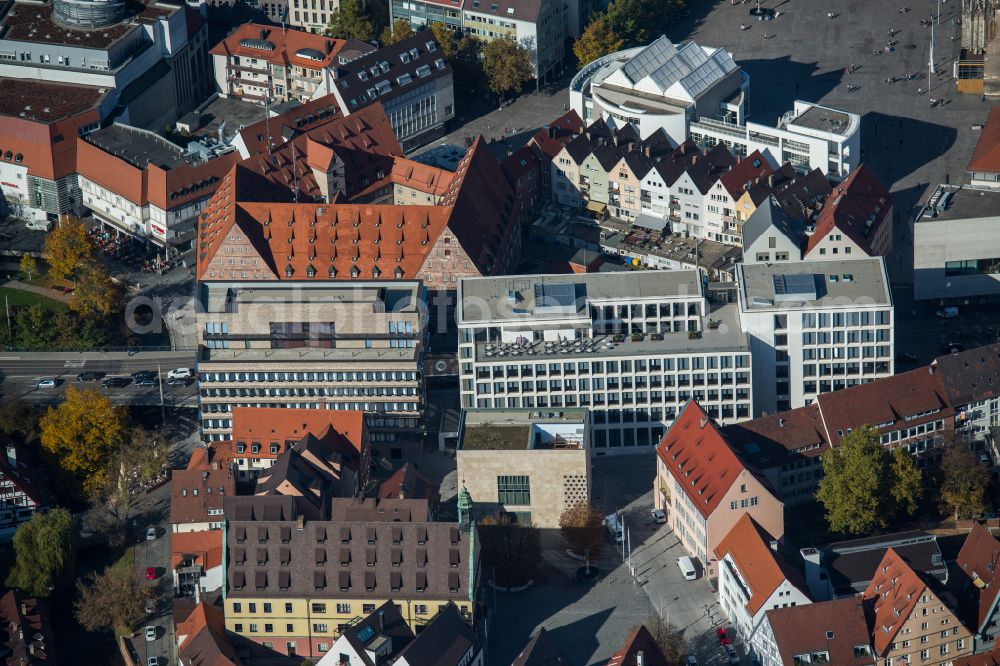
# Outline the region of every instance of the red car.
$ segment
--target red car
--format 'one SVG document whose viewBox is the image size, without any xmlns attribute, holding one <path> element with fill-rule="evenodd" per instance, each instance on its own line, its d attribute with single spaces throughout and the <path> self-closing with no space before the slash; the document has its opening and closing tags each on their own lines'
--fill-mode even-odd
<svg viewBox="0 0 1000 666">
<path fill-rule="evenodd" d="M 146 570 L 146 580 L 155 580 L 157 576 L 156 568 L 152 567 L 148 567 Z"/>
<path fill-rule="evenodd" d="M 721 645 L 727 645 L 731 644 L 731 640 L 728 638 L 726 630 L 721 627 L 717 629 L 717 637 Z"/>
</svg>

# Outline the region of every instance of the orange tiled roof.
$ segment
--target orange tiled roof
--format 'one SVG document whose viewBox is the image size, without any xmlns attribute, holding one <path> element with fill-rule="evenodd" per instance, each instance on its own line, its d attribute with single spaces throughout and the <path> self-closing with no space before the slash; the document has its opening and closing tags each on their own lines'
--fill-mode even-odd
<svg viewBox="0 0 1000 666">
<path fill-rule="evenodd" d="M 744 513 L 715 549 L 715 555 L 720 561 L 728 553 L 735 563 L 749 588 L 750 597 L 746 607 L 750 615 L 754 616 L 782 582 L 786 579 L 797 587 L 802 587 L 801 579 L 770 547 L 770 541 L 774 538 L 754 521 L 749 514 Z"/>
<path fill-rule="evenodd" d="M 661 650 L 647 628 L 643 625 L 639 625 L 627 636 L 624 646 L 606 662 L 606 666 L 667 666 L 668 663 Z M 641 665 L 638 658 L 640 653 L 644 656 Z"/>
<path fill-rule="evenodd" d="M 733 450 L 719 427 L 695 401 L 689 401 L 656 448 L 657 454 L 677 480 L 699 512 L 707 518 L 720 504 L 725 494 L 745 467 Z"/>
<path fill-rule="evenodd" d="M 872 629 L 874 646 L 878 655 L 885 656 L 899 631 L 911 614 L 926 586 L 920 578 L 893 549 L 889 548 L 875 572 L 872 580 L 863 594 L 866 603 L 871 605 L 873 616 Z"/>
<path fill-rule="evenodd" d="M 989 533 L 988 529 L 975 522 L 956 559 L 957 572 L 951 583 L 958 599 L 963 618 L 975 631 L 982 629 L 1000 600 L 1000 574 L 996 571 L 1000 564 L 1000 542 Z"/>
<path fill-rule="evenodd" d="M 205 530 L 207 531 L 183 532 L 176 532 L 170 535 L 171 543 L 171 566 L 175 568 L 187 556 L 194 556 L 195 562 L 203 567 L 205 571 L 221 566 L 222 562 L 222 530 Z"/>
<path fill-rule="evenodd" d="M 990 113 L 980 135 L 967 168 L 968 171 L 985 172 L 1000 172 L 1000 107 L 994 107 Z"/>
<path fill-rule="evenodd" d="M 347 43 L 347 40 L 335 39 L 299 30 L 282 30 L 275 27 L 252 23 L 247 23 L 240 26 L 210 50 L 211 55 L 237 56 L 264 60 L 277 65 L 293 65 L 316 70 L 329 67 L 337 63 L 337 56 Z M 255 42 L 270 43 L 271 49 L 254 48 L 248 45 L 240 45 L 243 40 L 251 40 Z M 305 49 L 315 52 L 321 57 L 317 59 L 300 56 L 298 52 Z"/>
<path fill-rule="evenodd" d="M 816 220 L 816 231 L 808 238 L 806 254 L 810 253 L 826 235 L 836 229 L 849 237 L 867 253 L 871 255 L 871 246 L 869 240 L 882 224 L 891 224 L 891 220 L 886 221 L 887 214 L 893 202 L 893 197 L 883 186 L 869 166 L 862 164 L 833 190 Z"/>
<path fill-rule="evenodd" d="M 285 441 L 297 441 L 307 434 L 318 436 L 329 428 L 346 440 L 358 453 L 362 453 L 363 440 L 366 428 L 364 412 L 349 410 L 319 410 L 292 408 L 273 408 L 235 407 L 233 411 L 233 440 L 249 442 L 256 440 L 266 444 L 272 441 L 278 441 L 283 451 Z"/>
<path fill-rule="evenodd" d="M 765 179 L 774 171 L 767 160 L 759 150 L 755 150 L 736 164 L 718 179 L 734 201 L 738 200 L 747 188 L 747 183 L 752 184 L 761 179 Z"/>
</svg>

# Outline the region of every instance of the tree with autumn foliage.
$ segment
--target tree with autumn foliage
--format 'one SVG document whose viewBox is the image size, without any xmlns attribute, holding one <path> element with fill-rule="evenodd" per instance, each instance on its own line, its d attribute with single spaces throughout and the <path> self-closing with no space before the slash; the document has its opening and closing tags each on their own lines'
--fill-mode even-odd
<svg viewBox="0 0 1000 666">
<path fill-rule="evenodd" d="M 78 271 L 78 279 L 69 308 L 83 316 L 92 316 L 96 318 L 107 317 L 117 310 L 120 303 L 121 296 L 120 291 L 104 267 L 95 260 L 91 260 L 82 265 Z"/>
<path fill-rule="evenodd" d="M 88 631 L 114 630 L 117 636 L 130 635 L 145 613 L 145 602 L 152 597 L 154 589 L 142 583 L 133 566 L 112 566 L 106 568 L 103 572 L 92 574 L 82 581 L 77 581 L 78 597 L 74 605 L 76 619 Z"/>
<path fill-rule="evenodd" d="M 390 26 L 386 26 L 381 33 L 381 43 L 386 46 L 399 42 L 413 35 L 414 32 L 409 22 L 405 19 L 396 19 Z"/>
<path fill-rule="evenodd" d="M 604 542 L 604 516 L 600 510 L 586 502 L 581 501 L 565 509 L 560 516 L 559 523 L 562 536 L 573 551 L 580 555 L 597 556 Z"/>
<path fill-rule="evenodd" d="M 70 386 L 66 392 L 64 402 L 57 407 L 50 407 L 40 419 L 40 441 L 43 449 L 66 476 L 85 491 L 90 492 L 106 483 L 107 464 L 111 455 L 124 442 L 128 432 L 128 419 L 124 408 L 113 404 L 108 396 L 95 389 L 80 389 Z"/>
<path fill-rule="evenodd" d="M 76 276 L 81 267 L 93 261 L 95 257 L 95 249 L 92 242 L 87 233 L 82 221 L 78 217 L 66 215 L 62 217 L 53 230 L 47 235 L 43 249 L 42 256 L 49 265 L 49 275 L 57 280 L 72 279 Z"/>
<path fill-rule="evenodd" d="M 616 52 L 622 48 L 624 41 L 614 30 L 608 18 L 602 13 L 594 17 L 581 34 L 573 43 L 573 51 L 581 67 L 603 56 Z"/>
</svg>

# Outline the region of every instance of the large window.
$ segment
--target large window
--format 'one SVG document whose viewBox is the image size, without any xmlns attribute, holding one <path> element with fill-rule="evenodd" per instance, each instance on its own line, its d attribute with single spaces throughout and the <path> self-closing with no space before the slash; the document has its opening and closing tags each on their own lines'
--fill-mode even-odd
<svg viewBox="0 0 1000 666">
<path fill-rule="evenodd" d="M 530 482 L 528 476 L 498 476 L 498 502 L 504 505 L 525 506 L 530 505 Z"/>
<path fill-rule="evenodd" d="M 946 276 L 952 276 L 982 274 L 991 274 L 1000 273 L 1000 258 L 987 258 L 983 259 L 978 259 L 945 262 L 945 272 Z"/>
</svg>

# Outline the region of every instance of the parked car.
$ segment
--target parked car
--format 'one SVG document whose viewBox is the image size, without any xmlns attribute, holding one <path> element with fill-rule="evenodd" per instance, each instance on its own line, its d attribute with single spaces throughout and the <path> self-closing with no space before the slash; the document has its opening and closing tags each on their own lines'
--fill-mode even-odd
<svg viewBox="0 0 1000 666">
<path fill-rule="evenodd" d="M 661 509 L 652 509 L 650 513 L 651 513 L 651 517 L 654 523 L 658 524 L 662 524 L 666 523 L 666 516 L 665 512 Z"/>
<path fill-rule="evenodd" d="M 97 381 L 103 377 L 104 373 L 93 371 L 87 371 L 79 373 L 76 377 L 77 382 L 90 382 Z"/>
<path fill-rule="evenodd" d="M 157 576 L 155 567 L 147 567 L 145 572 L 145 576 L 146 580 L 155 580 Z"/>
<path fill-rule="evenodd" d="M 157 636 L 157 631 L 156 627 L 152 625 L 145 626 L 145 638 L 147 642 L 151 642 L 156 640 Z"/>
<path fill-rule="evenodd" d="M 168 372 L 168 379 L 185 379 L 192 378 L 194 374 L 193 370 L 189 368 L 178 368 Z"/>
<path fill-rule="evenodd" d="M 170 378 L 165 382 L 169 386 L 186 386 L 195 380 L 190 377 L 185 378 Z"/>
<path fill-rule="evenodd" d="M 723 647 L 726 654 L 727 660 L 729 664 L 740 664 L 741 660 L 738 654 L 733 646 L 729 644 L 725 644 Z"/>
<path fill-rule="evenodd" d="M 943 307 L 945 308 L 938 309 L 935 314 L 936 317 L 944 319 L 948 319 L 957 318 L 959 315 L 959 311 L 957 307 Z"/>
<path fill-rule="evenodd" d="M 31 220 L 26 222 L 25 226 L 28 230 L 49 231 L 52 226 L 52 222 L 47 220 Z"/>
<path fill-rule="evenodd" d="M 106 377 L 101 381 L 103 388 L 120 388 L 128 385 L 131 381 L 129 377 L 121 376 L 112 376 L 110 377 Z"/>
<path fill-rule="evenodd" d="M 984 451 L 980 451 L 978 454 L 979 461 L 985 465 L 990 466 L 991 462 L 989 455 Z"/>
<path fill-rule="evenodd" d="M 687 656 L 686 665 L 689 666 L 699 666 L 699 663 L 696 657 L 692 655 Z"/>
<path fill-rule="evenodd" d="M 619 544 L 623 542 L 624 538 L 623 530 L 621 520 L 617 514 L 610 514 L 606 516 L 604 521 L 606 530 L 608 534 L 615 543 Z"/>
<path fill-rule="evenodd" d="M 719 627 L 716 632 L 720 644 L 724 646 L 730 644 L 731 640 L 729 639 L 726 631 L 724 627 Z"/>
<path fill-rule="evenodd" d="M 56 291 L 66 294 L 71 294 L 75 290 L 71 287 L 59 285 L 55 285 L 50 288 Z"/>
<path fill-rule="evenodd" d="M 155 526 L 149 526 L 146 531 L 146 541 L 154 541 L 157 537 L 157 530 Z"/>
<path fill-rule="evenodd" d="M 47 389 L 54 388 L 58 385 L 58 380 L 53 378 L 43 378 L 37 383 L 36 387 L 39 389 Z"/>
<path fill-rule="evenodd" d="M 140 386 L 144 386 L 155 385 L 157 382 L 158 376 L 156 372 L 152 371 L 140 371 L 138 372 L 132 373 L 131 378 L 134 384 Z"/>
<path fill-rule="evenodd" d="M 147 666 L 159 666 L 159 658 L 157 657 L 148 657 L 147 662 Z"/>
</svg>

